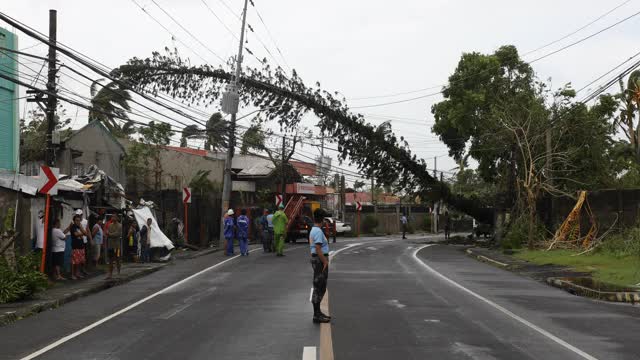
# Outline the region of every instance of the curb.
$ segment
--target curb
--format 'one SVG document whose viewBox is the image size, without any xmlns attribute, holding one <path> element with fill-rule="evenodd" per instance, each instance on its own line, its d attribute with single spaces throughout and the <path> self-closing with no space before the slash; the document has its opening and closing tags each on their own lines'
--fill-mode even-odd
<svg viewBox="0 0 640 360">
<path fill-rule="evenodd" d="M 551 277 L 547 279 L 547 283 L 552 286 L 562 289 L 574 295 L 583 296 L 612 302 L 633 303 L 640 303 L 640 292 L 605 292 L 578 285 L 566 280 L 559 278 Z"/>
<path fill-rule="evenodd" d="M 45 300 L 41 302 L 24 308 L 17 311 L 9 312 L 0 315 L 0 327 L 7 325 L 15 321 L 28 317 L 32 315 L 59 307 L 65 304 L 86 296 L 105 290 L 109 288 L 124 284 L 157 271 L 165 267 L 168 264 L 162 264 L 157 266 L 145 269 L 125 277 L 111 281 L 104 281 L 89 288 L 75 291 L 57 299 Z"/>
<path fill-rule="evenodd" d="M 483 255 L 476 254 L 472 249 L 467 249 L 466 252 L 469 256 L 473 257 L 480 261 L 491 264 L 498 267 L 505 269 L 510 269 L 511 265 L 490 258 Z"/>
</svg>

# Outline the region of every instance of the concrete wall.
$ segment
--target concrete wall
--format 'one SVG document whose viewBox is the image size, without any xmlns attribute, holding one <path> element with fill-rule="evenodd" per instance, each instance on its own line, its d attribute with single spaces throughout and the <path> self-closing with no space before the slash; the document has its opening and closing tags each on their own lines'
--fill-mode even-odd
<svg viewBox="0 0 640 360">
<path fill-rule="evenodd" d="M 430 232 L 430 222 L 425 225 L 426 221 L 432 221 L 432 216 L 429 212 L 429 208 L 422 206 L 406 206 L 382 205 L 378 206 L 377 216 L 374 212 L 374 206 L 364 205 L 360 217 L 360 233 L 364 232 L 363 224 L 365 216 L 376 216 L 379 223 L 376 232 L 384 234 L 391 233 L 391 234 L 398 233 L 402 231 L 400 219 L 403 213 L 407 214 L 409 225 L 417 232 Z M 472 230 L 472 219 L 452 214 L 451 221 L 452 232 L 467 232 Z M 347 206 L 346 213 L 346 222 L 351 224 L 352 228 L 355 234 L 357 222 L 357 214 L 354 206 Z M 439 228 L 438 231 L 444 231 L 444 215 L 440 214 Z"/>
<path fill-rule="evenodd" d="M 638 225 L 640 221 L 640 189 L 632 189 L 614 190 L 601 190 L 589 192 L 587 196 L 588 204 L 594 215 L 599 228 L 599 233 L 602 233 L 614 225 L 616 229 L 632 227 Z M 566 197 L 554 198 L 552 203 L 551 198 L 542 199 L 538 205 L 538 212 L 539 216 L 548 226 L 554 230 L 564 221 L 569 213 L 575 205 L 576 200 Z M 586 206 L 583 206 L 580 222 L 582 234 L 586 234 L 590 227 L 589 218 L 586 210 Z"/>
</svg>

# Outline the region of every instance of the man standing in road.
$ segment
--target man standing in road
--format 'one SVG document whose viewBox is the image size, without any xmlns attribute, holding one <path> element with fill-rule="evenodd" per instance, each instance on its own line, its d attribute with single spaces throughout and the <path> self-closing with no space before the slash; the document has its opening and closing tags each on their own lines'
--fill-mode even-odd
<svg viewBox="0 0 640 360">
<path fill-rule="evenodd" d="M 275 245 L 276 256 L 284 256 L 284 246 L 285 236 L 288 219 L 284 211 L 284 205 L 280 204 L 279 209 L 273 216 L 273 221 L 272 219 L 274 229 Z"/>
<path fill-rule="evenodd" d="M 314 314 L 313 319 L 313 323 L 328 323 L 332 319 L 321 312 L 320 305 L 325 294 L 327 286 L 329 259 L 329 245 L 322 229 L 324 219 L 326 215 L 323 209 L 316 209 L 313 214 L 314 220 L 314 225 L 309 234 L 309 238 L 311 257 L 311 263 L 313 271 L 313 283 L 312 302 Z"/>
<path fill-rule="evenodd" d="M 234 232 L 235 222 L 233 217 L 234 213 L 233 209 L 229 209 L 224 218 L 223 224 L 224 228 L 225 248 L 225 256 L 234 256 L 234 246 L 233 242 L 234 238 Z"/>
<path fill-rule="evenodd" d="M 448 211 L 445 211 L 444 218 L 444 226 L 445 240 L 449 240 L 450 239 L 450 235 L 451 221 Z"/>
<path fill-rule="evenodd" d="M 249 225 L 250 221 L 246 214 L 246 209 L 242 209 L 241 214 L 236 220 L 238 232 L 237 238 L 238 237 L 241 256 L 249 256 L 248 247 L 248 241 Z"/>
<path fill-rule="evenodd" d="M 402 228 L 402 239 L 406 239 L 407 226 L 408 220 L 404 212 L 401 218 Z"/>
<path fill-rule="evenodd" d="M 140 233 L 139 240 L 140 244 L 139 248 L 140 250 L 140 262 L 144 263 L 146 262 L 150 262 L 150 248 L 151 230 L 153 221 L 152 218 L 148 218 L 146 224 L 141 228 Z"/>
<path fill-rule="evenodd" d="M 121 259 L 120 261 L 122 245 L 121 247 L 122 235 L 122 226 L 120 223 L 118 215 L 115 214 L 111 216 L 113 221 L 108 229 L 108 250 L 109 266 L 108 275 L 105 280 L 108 280 L 112 278 L 114 263 L 115 261 L 117 269 L 117 274 L 120 275 L 121 267 Z"/>
</svg>

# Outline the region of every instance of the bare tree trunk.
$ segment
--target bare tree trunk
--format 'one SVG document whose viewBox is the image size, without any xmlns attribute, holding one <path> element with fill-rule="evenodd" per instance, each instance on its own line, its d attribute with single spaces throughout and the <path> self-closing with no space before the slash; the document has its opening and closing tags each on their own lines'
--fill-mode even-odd
<svg viewBox="0 0 640 360">
<path fill-rule="evenodd" d="M 534 250 L 535 241 L 534 234 L 536 218 L 536 199 L 534 195 L 530 193 L 528 196 L 529 219 L 528 230 L 528 250 Z"/>
</svg>

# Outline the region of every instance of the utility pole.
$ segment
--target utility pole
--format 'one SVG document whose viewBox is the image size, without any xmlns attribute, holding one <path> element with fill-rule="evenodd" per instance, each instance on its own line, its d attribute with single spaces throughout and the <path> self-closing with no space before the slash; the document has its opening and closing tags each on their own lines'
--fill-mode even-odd
<svg viewBox="0 0 640 360">
<path fill-rule="evenodd" d="M 338 192 L 338 196 L 340 196 L 340 178 L 338 173 L 335 173 L 333 182 L 336 188 L 333 190 Z M 341 201 L 336 202 L 335 199 L 336 195 L 334 191 L 334 210 L 338 213 L 334 215 L 334 217 L 339 218 L 340 208 L 339 206 L 341 206 Z M 336 203 L 340 205 L 336 208 L 335 203 L 336 205 Z"/>
<path fill-rule="evenodd" d="M 286 145 L 285 140 L 286 142 L 286 137 L 284 136 L 282 137 L 281 162 L 281 177 L 282 185 L 281 189 L 282 195 L 282 205 L 283 203 L 286 207 L 286 198 L 285 200 L 286 192 L 286 185 L 285 164 L 285 157 Z"/>
<path fill-rule="evenodd" d="M 224 215 L 230 207 L 230 202 L 232 190 L 232 164 L 235 148 L 236 139 L 235 137 L 236 123 L 239 101 L 238 87 L 241 74 L 242 56 L 244 45 L 244 39 L 248 0 L 245 0 L 242 21 L 238 52 L 236 62 L 235 75 L 227 91 L 223 96 L 223 104 L 222 102 L 223 111 L 231 115 L 231 120 L 229 130 L 229 141 L 225 165 L 222 199 L 222 210 L 221 214 Z M 223 247 L 224 242 L 223 227 L 221 226 L 219 237 L 219 246 Z"/>
<path fill-rule="evenodd" d="M 48 75 L 47 90 L 51 95 L 56 93 L 56 75 L 57 71 L 56 66 L 57 23 L 57 11 L 52 9 L 49 12 L 49 38 L 48 61 Z M 47 165 L 53 167 L 55 164 L 55 156 L 53 146 L 53 133 L 55 130 L 55 118 L 57 103 L 57 97 L 49 95 L 47 97 L 46 110 L 47 124 L 46 147 L 46 161 Z"/>
<path fill-rule="evenodd" d="M 321 142 L 320 161 L 320 166 L 321 184 L 324 186 L 326 186 L 325 180 L 324 163 L 324 135 L 322 135 L 321 138 Z"/>
<path fill-rule="evenodd" d="M 374 214 L 377 219 L 377 202 L 375 196 L 375 181 L 373 175 L 371 178 L 371 196 L 372 202 L 374 209 Z"/>
<path fill-rule="evenodd" d="M 346 223 L 346 185 L 344 173 L 343 173 L 340 179 L 340 189 L 341 195 L 340 193 L 341 198 L 340 201 L 342 212 L 342 221 Z"/>
<path fill-rule="evenodd" d="M 437 156 L 434 156 L 434 171 L 433 169 L 434 178 L 438 179 L 437 178 Z"/>
</svg>

